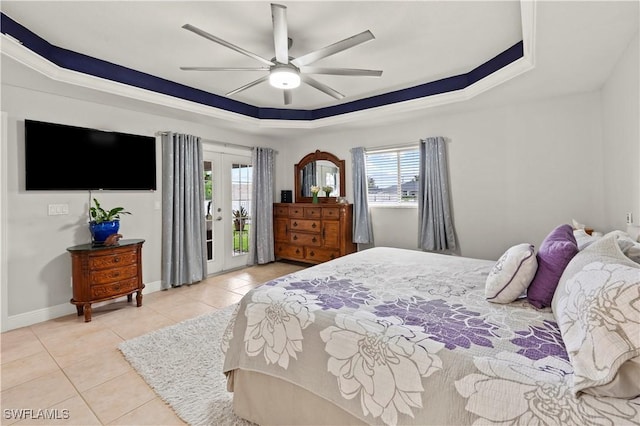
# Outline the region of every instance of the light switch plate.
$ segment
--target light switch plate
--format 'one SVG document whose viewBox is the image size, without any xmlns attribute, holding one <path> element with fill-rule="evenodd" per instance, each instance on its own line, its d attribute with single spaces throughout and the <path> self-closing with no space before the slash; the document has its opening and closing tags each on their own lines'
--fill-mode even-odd
<svg viewBox="0 0 640 426">
<path fill-rule="evenodd" d="M 49 216 L 58 215 L 68 215 L 69 211 L 68 204 L 49 204 L 48 207 L 48 214 Z"/>
</svg>

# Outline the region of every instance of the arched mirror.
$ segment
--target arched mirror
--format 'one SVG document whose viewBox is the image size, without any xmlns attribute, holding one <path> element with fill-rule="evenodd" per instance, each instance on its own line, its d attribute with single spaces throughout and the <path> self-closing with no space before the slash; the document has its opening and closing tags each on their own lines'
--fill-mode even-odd
<svg viewBox="0 0 640 426">
<path fill-rule="evenodd" d="M 333 190 L 329 198 L 323 196 L 325 192 L 321 192 L 319 199 L 323 202 L 335 202 L 336 197 L 345 197 L 345 161 L 339 159 L 330 153 L 317 150 L 302 158 L 299 163 L 295 165 L 295 198 L 296 202 L 312 202 L 311 186 L 317 186 L 321 187 L 331 186 Z"/>
</svg>

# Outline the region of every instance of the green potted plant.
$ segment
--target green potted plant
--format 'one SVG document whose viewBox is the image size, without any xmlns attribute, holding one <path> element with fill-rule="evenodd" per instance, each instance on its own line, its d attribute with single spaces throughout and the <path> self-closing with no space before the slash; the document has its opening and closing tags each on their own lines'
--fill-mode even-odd
<svg viewBox="0 0 640 426">
<path fill-rule="evenodd" d="M 108 237 L 113 234 L 118 234 L 119 226 L 120 215 L 127 214 L 132 214 L 121 207 L 117 207 L 110 209 L 104 209 L 100 204 L 97 199 L 93 198 L 94 206 L 90 206 L 90 215 L 91 219 L 89 223 L 89 227 L 94 245 L 95 244 L 103 244 Z"/>
<path fill-rule="evenodd" d="M 234 224 L 234 229 L 237 231 L 244 231 L 245 223 L 248 216 L 248 214 L 246 210 L 242 205 L 238 210 L 233 210 Z"/>
</svg>

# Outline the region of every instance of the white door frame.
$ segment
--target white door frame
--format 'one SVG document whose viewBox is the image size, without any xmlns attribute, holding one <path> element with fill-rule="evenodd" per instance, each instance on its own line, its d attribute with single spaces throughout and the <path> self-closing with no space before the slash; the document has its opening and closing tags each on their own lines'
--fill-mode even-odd
<svg viewBox="0 0 640 426">
<path fill-rule="evenodd" d="M 251 163 L 251 151 L 247 149 L 231 148 L 203 141 L 203 161 L 212 161 L 213 198 L 212 214 L 213 245 L 213 255 L 214 259 L 207 262 L 208 274 L 213 274 L 247 265 L 248 255 L 232 256 L 233 249 L 232 244 L 233 223 L 231 201 L 231 165 L 235 162 Z"/>
</svg>

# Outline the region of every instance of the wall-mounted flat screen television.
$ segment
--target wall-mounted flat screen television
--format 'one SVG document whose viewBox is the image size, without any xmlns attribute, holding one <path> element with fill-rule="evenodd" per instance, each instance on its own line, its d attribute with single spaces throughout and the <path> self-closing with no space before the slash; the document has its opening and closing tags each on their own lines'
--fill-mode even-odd
<svg viewBox="0 0 640 426">
<path fill-rule="evenodd" d="M 29 120 L 25 120 L 25 171 L 26 190 L 156 190 L 156 143 L 154 137 L 129 134 Z"/>
</svg>

